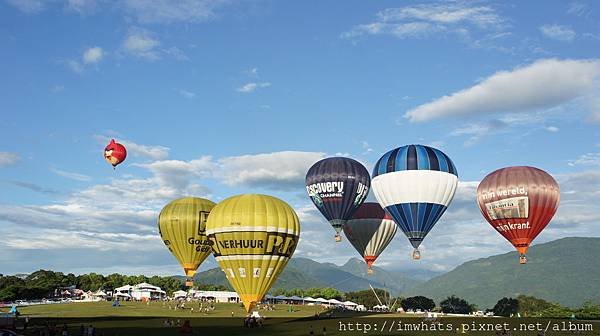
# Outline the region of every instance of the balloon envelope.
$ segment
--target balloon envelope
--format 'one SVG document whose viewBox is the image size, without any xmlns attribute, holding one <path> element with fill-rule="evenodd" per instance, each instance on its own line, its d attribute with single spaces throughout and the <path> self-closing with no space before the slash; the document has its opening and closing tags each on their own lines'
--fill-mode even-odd
<svg viewBox="0 0 600 336">
<path fill-rule="evenodd" d="M 209 256 L 212 251 L 205 231 L 206 221 L 211 210 L 216 205 L 212 201 L 200 198 L 188 197 L 175 200 L 166 205 L 160 212 L 158 222 L 159 232 L 164 243 L 181 264 L 188 278 L 193 276 L 201 263 Z"/>
<path fill-rule="evenodd" d="M 209 216 L 207 223 L 207 234 L 211 242 L 214 255 L 229 282 L 238 294 L 248 312 L 263 298 L 287 264 L 297 245 L 300 231 L 299 219 L 293 209 L 283 201 L 271 196 L 252 194 L 245 194 L 228 198 L 216 205 Z"/>
<path fill-rule="evenodd" d="M 117 143 L 113 138 L 105 148 L 104 153 L 104 157 L 106 161 L 114 167 L 115 167 L 124 161 L 127 155 L 126 147 L 119 143 Z"/>
<path fill-rule="evenodd" d="M 374 194 L 379 203 L 392 218 L 408 238 L 415 250 L 413 257 L 418 260 L 419 255 L 417 249 L 424 238 L 443 214 L 452 200 L 456 190 L 458 181 L 457 171 L 453 163 L 448 156 L 438 149 L 422 145 L 409 145 L 394 149 L 386 153 L 379 159 L 374 168 L 372 183 Z"/>
<path fill-rule="evenodd" d="M 362 204 L 354 214 L 351 219 L 346 222 L 343 229 L 348 240 L 355 248 L 364 259 L 368 266 L 368 272 L 371 273 L 372 264 L 389 244 L 393 238 L 397 230 L 397 226 L 389 215 L 383 209 L 378 203 L 369 202 Z"/>
<path fill-rule="evenodd" d="M 560 197 L 559 187 L 556 181 L 547 173 L 535 167 L 519 166 L 502 168 L 491 173 L 482 180 L 477 189 L 477 201 L 482 214 L 487 221 L 519 251 L 522 257 L 521 262 L 525 263 L 524 255 L 531 243 L 549 222 L 557 210 Z"/>
<path fill-rule="evenodd" d="M 336 231 L 336 240 L 339 240 L 339 233 L 342 229 L 344 224 L 364 201 L 367 197 L 370 186 L 370 177 L 368 172 L 362 164 L 355 160 L 343 157 L 334 157 L 321 160 L 314 164 L 308 171 L 306 177 L 306 189 L 309 197 L 321 213 L 330 223 Z"/>
</svg>

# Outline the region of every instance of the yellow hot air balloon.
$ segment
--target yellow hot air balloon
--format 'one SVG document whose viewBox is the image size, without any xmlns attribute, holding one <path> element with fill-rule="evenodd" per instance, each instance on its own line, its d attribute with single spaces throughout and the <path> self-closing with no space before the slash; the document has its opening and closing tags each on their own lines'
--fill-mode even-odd
<svg viewBox="0 0 600 336">
<path fill-rule="evenodd" d="M 299 219 L 295 212 L 288 204 L 277 198 L 265 195 L 253 194 L 244 194 L 225 199 L 214 207 L 208 218 L 206 234 L 211 242 L 215 258 L 224 272 L 228 280 L 243 302 L 247 312 L 251 311 L 258 301 L 259 303 L 287 264 L 298 243 L 300 228 Z"/>
<path fill-rule="evenodd" d="M 189 197 L 174 200 L 168 204 L 161 210 L 158 221 L 159 231 L 164 243 L 175 257 L 176 257 L 184 269 L 187 279 L 186 285 L 190 287 L 193 283 L 191 279 L 200 265 L 211 253 L 211 248 L 205 232 L 207 219 L 211 209 L 216 205 L 212 201 L 200 198 Z"/>
</svg>

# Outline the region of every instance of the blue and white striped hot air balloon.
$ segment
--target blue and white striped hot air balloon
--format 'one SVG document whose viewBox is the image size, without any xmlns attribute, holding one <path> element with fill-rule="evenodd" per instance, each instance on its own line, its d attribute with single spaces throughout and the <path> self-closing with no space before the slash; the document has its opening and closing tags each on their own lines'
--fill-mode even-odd
<svg viewBox="0 0 600 336">
<path fill-rule="evenodd" d="M 414 248 L 413 259 L 420 259 L 420 253 L 418 248 L 424 238 L 443 214 L 454 197 L 458 182 L 457 170 L 448 156 L 438 149 L 422 145 L 409 145 L 390 150 L 379 159 L 374 168 L 372 178 L 372 189 L 378 202 L 393 219 L 408 238 Z"/>
</svg>

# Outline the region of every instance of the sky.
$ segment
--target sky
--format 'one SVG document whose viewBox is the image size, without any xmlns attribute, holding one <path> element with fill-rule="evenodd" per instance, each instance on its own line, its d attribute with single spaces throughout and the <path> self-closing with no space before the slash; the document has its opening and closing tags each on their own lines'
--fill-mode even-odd
<svg viewBox="0 0 600 336">
<path fill-rule="evenodd" d="M 600 5 L 594 1 L 363 1 L 185 0 L 174 2 L 166 0 L 0 0 L 0 230 L 0 273 L 13 274 L 45 269 L 80 274 L 85 272 L 171 275 L 183 272 L 158 237 L 157 217 L 161 208 L 175 198 L 186 196 L 206 197 L 216 202 L 240 193 L 263 193 L 281 198 L 295 208 L 301 220 L 301 239 L 295 255 L 340 264 L 358 255 L 347 241 L 333 243 L 334 232 L 307 197 L 303 182 L 308 168 L 321 158 L 339 155 L 355 158 L 371 170 L 378 158 L 388 150 L 408 144 L 424 144 L 438 148 L 452 158 L 459 174 L 459 186 L 452 204 L 422 244 L 422 261 L 411 261 L 411 246 L 400 231 L 375 264 L 387 269 L 410 272 L 415 270 L 448 271 L 465 261 L 513 251 L 513 247 L 483 220 L 475 202 L 477 184 L 489 173 L 504 166 L 531 165 L 551 173 L 562 187 L 559 212 L 534 243 L 575 236 L 600 237 L 600 64 Z M 128 147 L 128 159 L 114 170 L 103 159 L 103 148 L 112 137 Z M 211 256 L 200 269 L 216 267 Z"/>
</svg>

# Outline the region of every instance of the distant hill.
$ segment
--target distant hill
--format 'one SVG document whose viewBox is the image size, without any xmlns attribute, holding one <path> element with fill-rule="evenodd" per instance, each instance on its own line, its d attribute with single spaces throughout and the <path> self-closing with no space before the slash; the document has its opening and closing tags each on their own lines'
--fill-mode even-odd
<svg viewBox="0 0 600 336">
<path fill-rule="evenodd" d="M 366 275 L 366 263 L 354 257 L 341 267 L 330 263 L 321 263 L 305 258 L 292 258 L 274 285 L 272 289 L 290 289 L 297 288 L 304 289 L 314 287 L 332 287 L 344 292 L 355 291 L 369 289 L 369 284 L 376 288 L 386 288 L 395 296 L 399 295 L 407 289 L 424 281 L 399 273 L 388 272 L 378 267 L 374 267 L 374 275 Z M 207 284 L 223 285 L 231 288 L 223 272 L 218 267 L 196 274 L 195 279 L 198 283 Z"/>
<path fill-rule="evenodd" d="M 517 251 L 467 262 L 449 272 L 409 289 L 405 295 L 422 295 L 432 298 L 438 303 L 446 297 L 453 294 L 465 299 L 471 303 L 477 304 L 480 309 L 490 308 L 502 297 L 515 297 L 520 294 L 530 295 L 567 306 L 579 306 L 587 300 L 600 303 L 600 238 L 566 238 L 533 246 L 528 250 L 528 264 L 519 265 Z"/>
</svg>

